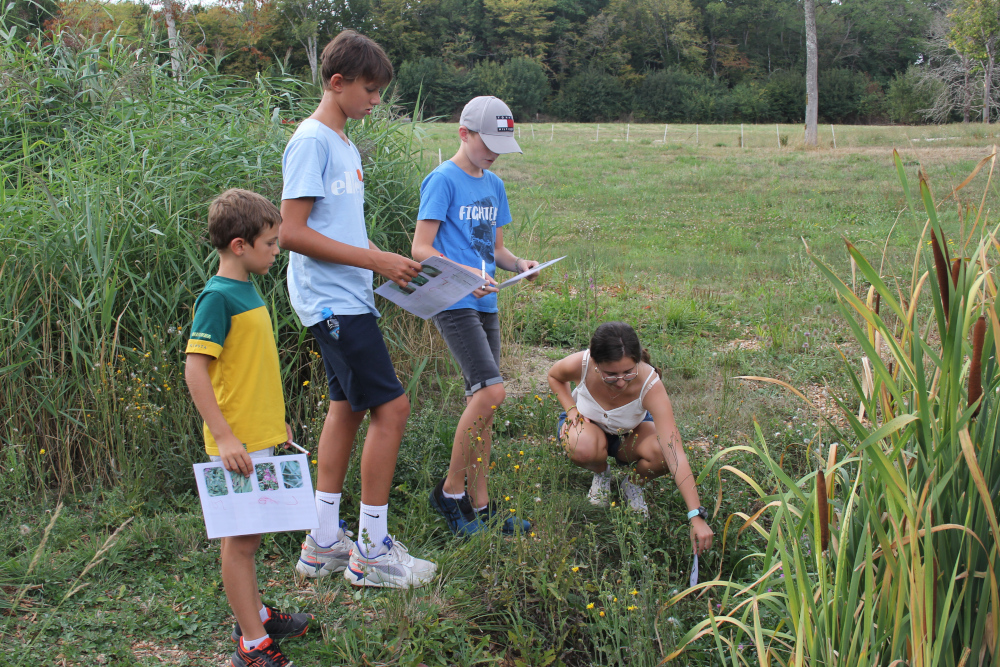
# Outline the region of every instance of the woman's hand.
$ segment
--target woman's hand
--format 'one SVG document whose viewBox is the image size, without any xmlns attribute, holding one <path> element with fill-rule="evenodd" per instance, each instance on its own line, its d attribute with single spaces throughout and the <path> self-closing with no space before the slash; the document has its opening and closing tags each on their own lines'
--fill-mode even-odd
<svg viewBox="0 0 1000 667">
<path fill-rule="evenodd" d="M 705 521 L 700 516 L 696 516 L 691 521 L 691 540 L 694 553 L 699 555 L 711 548 L 713 541 L 714 533 Z"/>
</svg>

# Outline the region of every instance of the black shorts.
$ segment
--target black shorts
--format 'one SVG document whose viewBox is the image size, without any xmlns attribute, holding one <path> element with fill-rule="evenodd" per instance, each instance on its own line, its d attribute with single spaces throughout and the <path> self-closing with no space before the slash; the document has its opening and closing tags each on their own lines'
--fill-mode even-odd
<svg viewBox="0 0 1000 667">
<path fill-rule="evenodd" d="M 348 401 L 352 410 L 356 412 L 373 408 L 391 401 L 404 394 L 404 390 L 396 375 L 375 316 L 371 314 L 355 315 L 335 315 L 334 320 L 337 325 L 331 329 L 327 319 L 309 327 L 319 345 L 328 381 L 330 401 Z"/>
</svg>

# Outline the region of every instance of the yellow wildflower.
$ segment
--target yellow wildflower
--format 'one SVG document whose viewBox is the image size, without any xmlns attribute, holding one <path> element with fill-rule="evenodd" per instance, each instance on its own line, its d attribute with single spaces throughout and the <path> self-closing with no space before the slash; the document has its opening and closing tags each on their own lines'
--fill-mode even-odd
<svg viewBox="0 0 1000 667">
<path fill-rule="evenodd" d="M 41 455 L 43 455 L 47 452 L 46 451 L 45 449 L 41 449 L 40 452 Z"/>
<path fill-rule="evenodd" d="M 638 593 L 637 589 L 632 589 L 634 590 L 629 593 L 634 596 L 638 594 Z"/>
<path fill-rule="evenodd" d="M 580 568 L 577 566 L 575 566 L 570 569 L 575 573 L 578 572 Z"/>
<path fill-rule="evenodd" d="M 588 603 L 586 607 L 587 609 L 591 609 L 594 607 L 594 603 Z"/>
<path fill-rule="evenodd" d="M 303 386 L 308 386 L 309 384 L 309 380 L 307 380 L 303 382 Z"/>
<path fill-rule="evenodd" d="M 603 617 L 605 616 L 605 612 L 604 611 L 600 611 L 599 614 L 599 616 Z"/>
</svg>

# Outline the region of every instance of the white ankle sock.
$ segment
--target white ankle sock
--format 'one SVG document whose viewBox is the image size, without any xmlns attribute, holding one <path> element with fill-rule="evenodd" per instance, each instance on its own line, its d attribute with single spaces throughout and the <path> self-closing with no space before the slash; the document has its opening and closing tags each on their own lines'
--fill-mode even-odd
<svg viewBox="0 0 1000 667">
<path fill-rule="evenodd" d="M 488 503 L 480 507 L 475 507 L 473 508 L 476 513 L 480 512 L 484 510 L 488 507 Z"/>
<path fill-rule="evenodd" d="M 329 547 L 337 540 L 339 525 L 339 512 L 342 493 L 332 493 L 317 491 L 315 495 L 315 501 L 319 522 L 319 528 L 311 534 L 314 540 L 320 547 Z"/>
<path fill-rule="evenodd" d="M 243 647 L 246 651 L 252 651 L 256 649 L 259 645 L 269 638 L 269 634 L 266 634 L 261 637 L 257 639 L 252 640 L 248 640 L 244 637 L 241 638 L 241 640 Z"/>
<path fill-rule="evenodd" d="M 259 611 L 260 618 L 262 624 L 268 621 L 270 617 L 270 614 L 266 606 L 262 605 Z"/>
<path fill-rule="evenodd" d="M 360 507 L 358 546 L 366 557 L 377 552 L 381 548 L 384 538 L 388 535 L 387 528 L 387 505 L 373 506 L 362 503 Z"/>
<path fill-rule="evenodd" d="M 462 498 L 465 494 L 465 492 L 459 494 L 455 494 L 447 492 L 442 489 L 442 495 L 446 498 L 457 500 Z"/>
</svg>

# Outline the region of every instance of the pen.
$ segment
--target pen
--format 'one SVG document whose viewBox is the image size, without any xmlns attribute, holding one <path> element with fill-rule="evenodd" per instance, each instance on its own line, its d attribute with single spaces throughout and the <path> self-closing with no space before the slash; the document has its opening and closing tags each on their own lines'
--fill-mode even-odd
<svg viewBox="0 0 1000 667">
<path fill-rule="evenodd" d="M 309 454 L 309 451 L 300 446 L 296 443 L 293 441 L 288 441 L 288 445 L 289 444 L 296 449 L 301 452 L 305 454 Z"/>
</svg>

